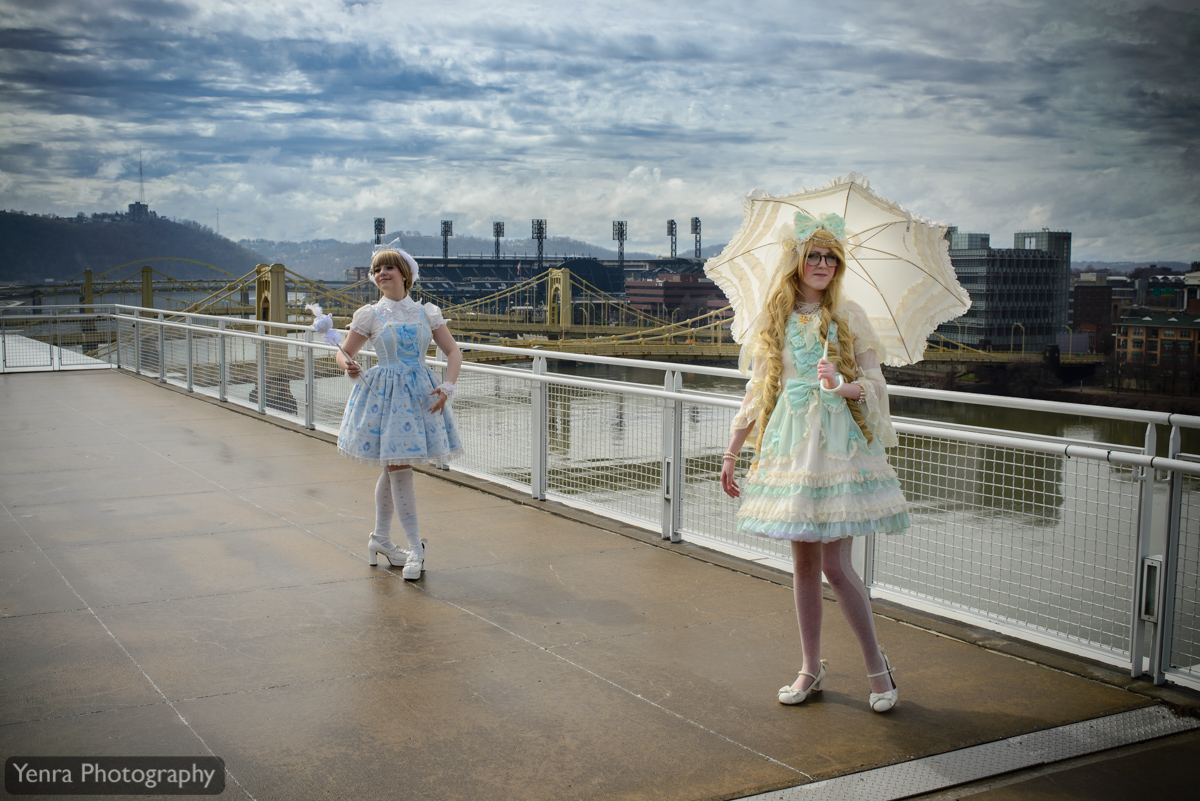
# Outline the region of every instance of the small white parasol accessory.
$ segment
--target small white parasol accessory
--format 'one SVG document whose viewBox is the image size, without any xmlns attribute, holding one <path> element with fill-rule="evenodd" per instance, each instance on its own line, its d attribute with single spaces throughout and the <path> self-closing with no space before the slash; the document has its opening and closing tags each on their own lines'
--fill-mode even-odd
<svg viewBox="0 0 1200 801">
<path fill-rule="evenodd" d="M 338 348 L 350 363 L 358 364 L 342 347 L 342 341 L 339 332 L 334 328 L 332 315 L 323 313 L 322 307 L 317 303 L 306 304 L 305 308 L 311 311 L 314 315 L 315 321 L 310 327 L 314 332 L 321 334 L 323 341 Z M 367 383 L 361 382 L 374 394 L 379 395 Z M 361 376 L 350 379 L 355 383 L 360 383 Z"/>
</svg>

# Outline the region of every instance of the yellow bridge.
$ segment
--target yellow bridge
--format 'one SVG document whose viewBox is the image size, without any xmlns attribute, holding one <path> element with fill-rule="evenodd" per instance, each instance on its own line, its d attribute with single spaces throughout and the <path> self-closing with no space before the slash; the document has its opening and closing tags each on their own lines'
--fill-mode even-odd
<svg viewBox="0 0 1200 801">
<path fill-rule="evenodd" d="M 734 361 L 740 351 L 726 329 L 730 314 L 728 307 L 684 320 L 672 320 L 635 309 L 624 300 L 605 293 L 564 268 L 552 268 L 539 275 L 482 298 L 461 303 L 424 292 L 418 284 L 413 291 L 414 299 L 439 305 L 459 341 L 634 358 Z M 78 294 L 78 302 L 87 305 L 118 301 L 171 312 L 208 314 L 279 323 L 308 324 L 313 317 L 304 304 L 319 303 L 343 329 L 356 309 L 379 295 L 367 280 L 338 287 L 300 275 L 280 264 L 258 265 L 241 277 L 191 259 L 162 257 L 127 263 L 95 275 L 89 269 L 68 281 L 51 286 L 5 288 L 2 295 L 11 298 L 36 293 L 60 296 Z M 1042 354 L 976 350 L 934 334 L 924 359 L 929 362 L 969 364 L 1042 360 Z M 210 268 L 216 275 L 212 279 L 186 280 L 173 277 L 151 265 L 160 262 L 183 262 Z M 521 357 L 468 350 L 467 358 L 482 361 L 505 361 Z M 1063 363 L 1099 363 L 1105 358 L 1097 354 L 1063 354 Z"/>
</svg>

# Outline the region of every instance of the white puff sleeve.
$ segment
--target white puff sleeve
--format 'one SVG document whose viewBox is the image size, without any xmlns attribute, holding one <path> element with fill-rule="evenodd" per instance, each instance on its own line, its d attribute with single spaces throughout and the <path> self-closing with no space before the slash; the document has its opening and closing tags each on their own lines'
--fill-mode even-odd
<svg viewBox="0 0 1200 801">
<path fill-rule="evenodd" d="M 424 304 L 424 312 L 431 331 L 447 324 L 450 321 L 444 318 L 439 307 L 429 302 Z"/>
<path fill-rule="evenodd" d="M 369 339 L 374 339 L 383 325 L 371 304 L 361 307 L 355 312 L 348 327 L 350 331 L 357 333 Z"/>
<path fill-rule="evenodd" d="M 875 438 L 886 448 L 894 447 L 899 441 L 892 422 L 886 383 L 880 366 L 886 352 L 864 311 L 856 304 L 846 304 L 847 317 L 851 330 L 855 337 L 854 352 L 860 375 L 856 378 L 866 393 L 863 411 L 866 422 Z"/>
<path fill-rule="evenodd" d="M 735 416 L 731 424 L 731 433 L 745 429 L 757 421 L 762 410 L 766 373 L 766 358 L 755 358 L 752 363 L 751 376 L 747 383 L 745 395 L 740 409 Z"/>
</svg>

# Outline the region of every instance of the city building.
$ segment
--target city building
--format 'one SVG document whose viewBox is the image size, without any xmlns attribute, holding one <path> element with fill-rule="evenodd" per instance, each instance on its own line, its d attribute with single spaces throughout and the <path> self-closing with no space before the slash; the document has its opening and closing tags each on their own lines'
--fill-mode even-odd
<svg viewBox="0 0 1200 801">
<path fill-rule="evenodd" d="M 1039 231 L 1028 232 L 1018 232 L 1014 234 L 1014 248 L 1021 250 L 1039 250 L 1053 254 L 1058 259 L 1056 295 L 1057 303 L 1051 323 L 1055 332 L 1063 331 L 1068 324 L 1067 307 L 1070 292 L 1071 270 L 1071 248 L 1072 236 L 1070 232 L 1054 231 L 1044 228 Z"/>
<path fill-rule="evenodd" d="M 1139 279 L 1139 305 L 1170 310 L 1183 310 L 1186 306 L 1186 291 L 1185 276 L 1173 275 L 1151 275 L 1144 279 Z"/>
<path fill-rule="evenodd" d="M 1114 288 L 1109 277 L 1091 273 L 1083 273 L 1079 278 L 1072 281 L 1070 308 L 1071 313 L 1069 326 L 1073 332 L 1088 334 L 1091 340 L 1091 348 L 1097 352 L 1107 352 L 1111 344 L 1114 323 L 1120 316 L 1122 309 L 1120 301 L 1114 297 Z"/>
<path fill-rule="evenodd" d="M 686 312 L 693 312 L 688 316 L 697 316 L 707 311 L 714 300 L 724 301 L 719 305 L 727 305 L 724 295 L 711 279 L 692 273 L 661 274 L 653 280 L 625 281 L 626 300 L 636 309 L 654 314 L 670 313 L 682 309 Z"/>
<path fill-rule="evenodd" d="M 1191 312 L 1167 311 L 1142 307 L 1130 309 L 1119 320 L 1116 327 L 1115 363 L 1119 387 L 1177 394 L 1191 391 L 1200 381 L 1196 370 L 1198 349 L 1200 345 L 1200 303 Z"/>
<path fill-rule="evenodd" d="M 1040 351 L 1055 342 L 1055 335 L 1066 326 L 1070 273 L 1061 260 L 1069 257 L 1070 233 L 1041 231 L 1055 236 L 1038 238 L 1039 234 L 1021 235 L 1020 247 L 1009 249 L 990 249 L 990 235 L 959 232 L 955 226 L 947 230 L 951 261 L 958 279 L 971 297 L 972 305 L 966 314 L 938 327 L 937 333 L 946 339 L 981 349 Z M 1040 243 L 1055 248 L 1058 252 L 1026 246 Z"/>
<path fill-rule="evenodd" d="M 1194 308 L 1197 313 L 1200 313 L 1200 263 L 1193 263 L 1191 272 L 1184 276 L 1185 298 L 1185 307 L 1190 313 Z"/>
</svg>

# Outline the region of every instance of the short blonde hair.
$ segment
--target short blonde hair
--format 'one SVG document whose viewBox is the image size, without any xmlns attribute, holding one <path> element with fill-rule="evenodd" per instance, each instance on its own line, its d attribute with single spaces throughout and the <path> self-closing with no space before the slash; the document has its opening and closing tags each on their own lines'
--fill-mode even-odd
<svg viewBox="0 0 1200 801">
<path fill-rule="evenodd" d="M 370 270 L 372 274 L 376 273 L 384 266 L 393 266 L 399 269 L 403 277 L 406 293 L 411 291 L 413 280 L 411 268 L 405 259 L 396 250 L 382 250 L 373 256 Z"/>
</svg>

